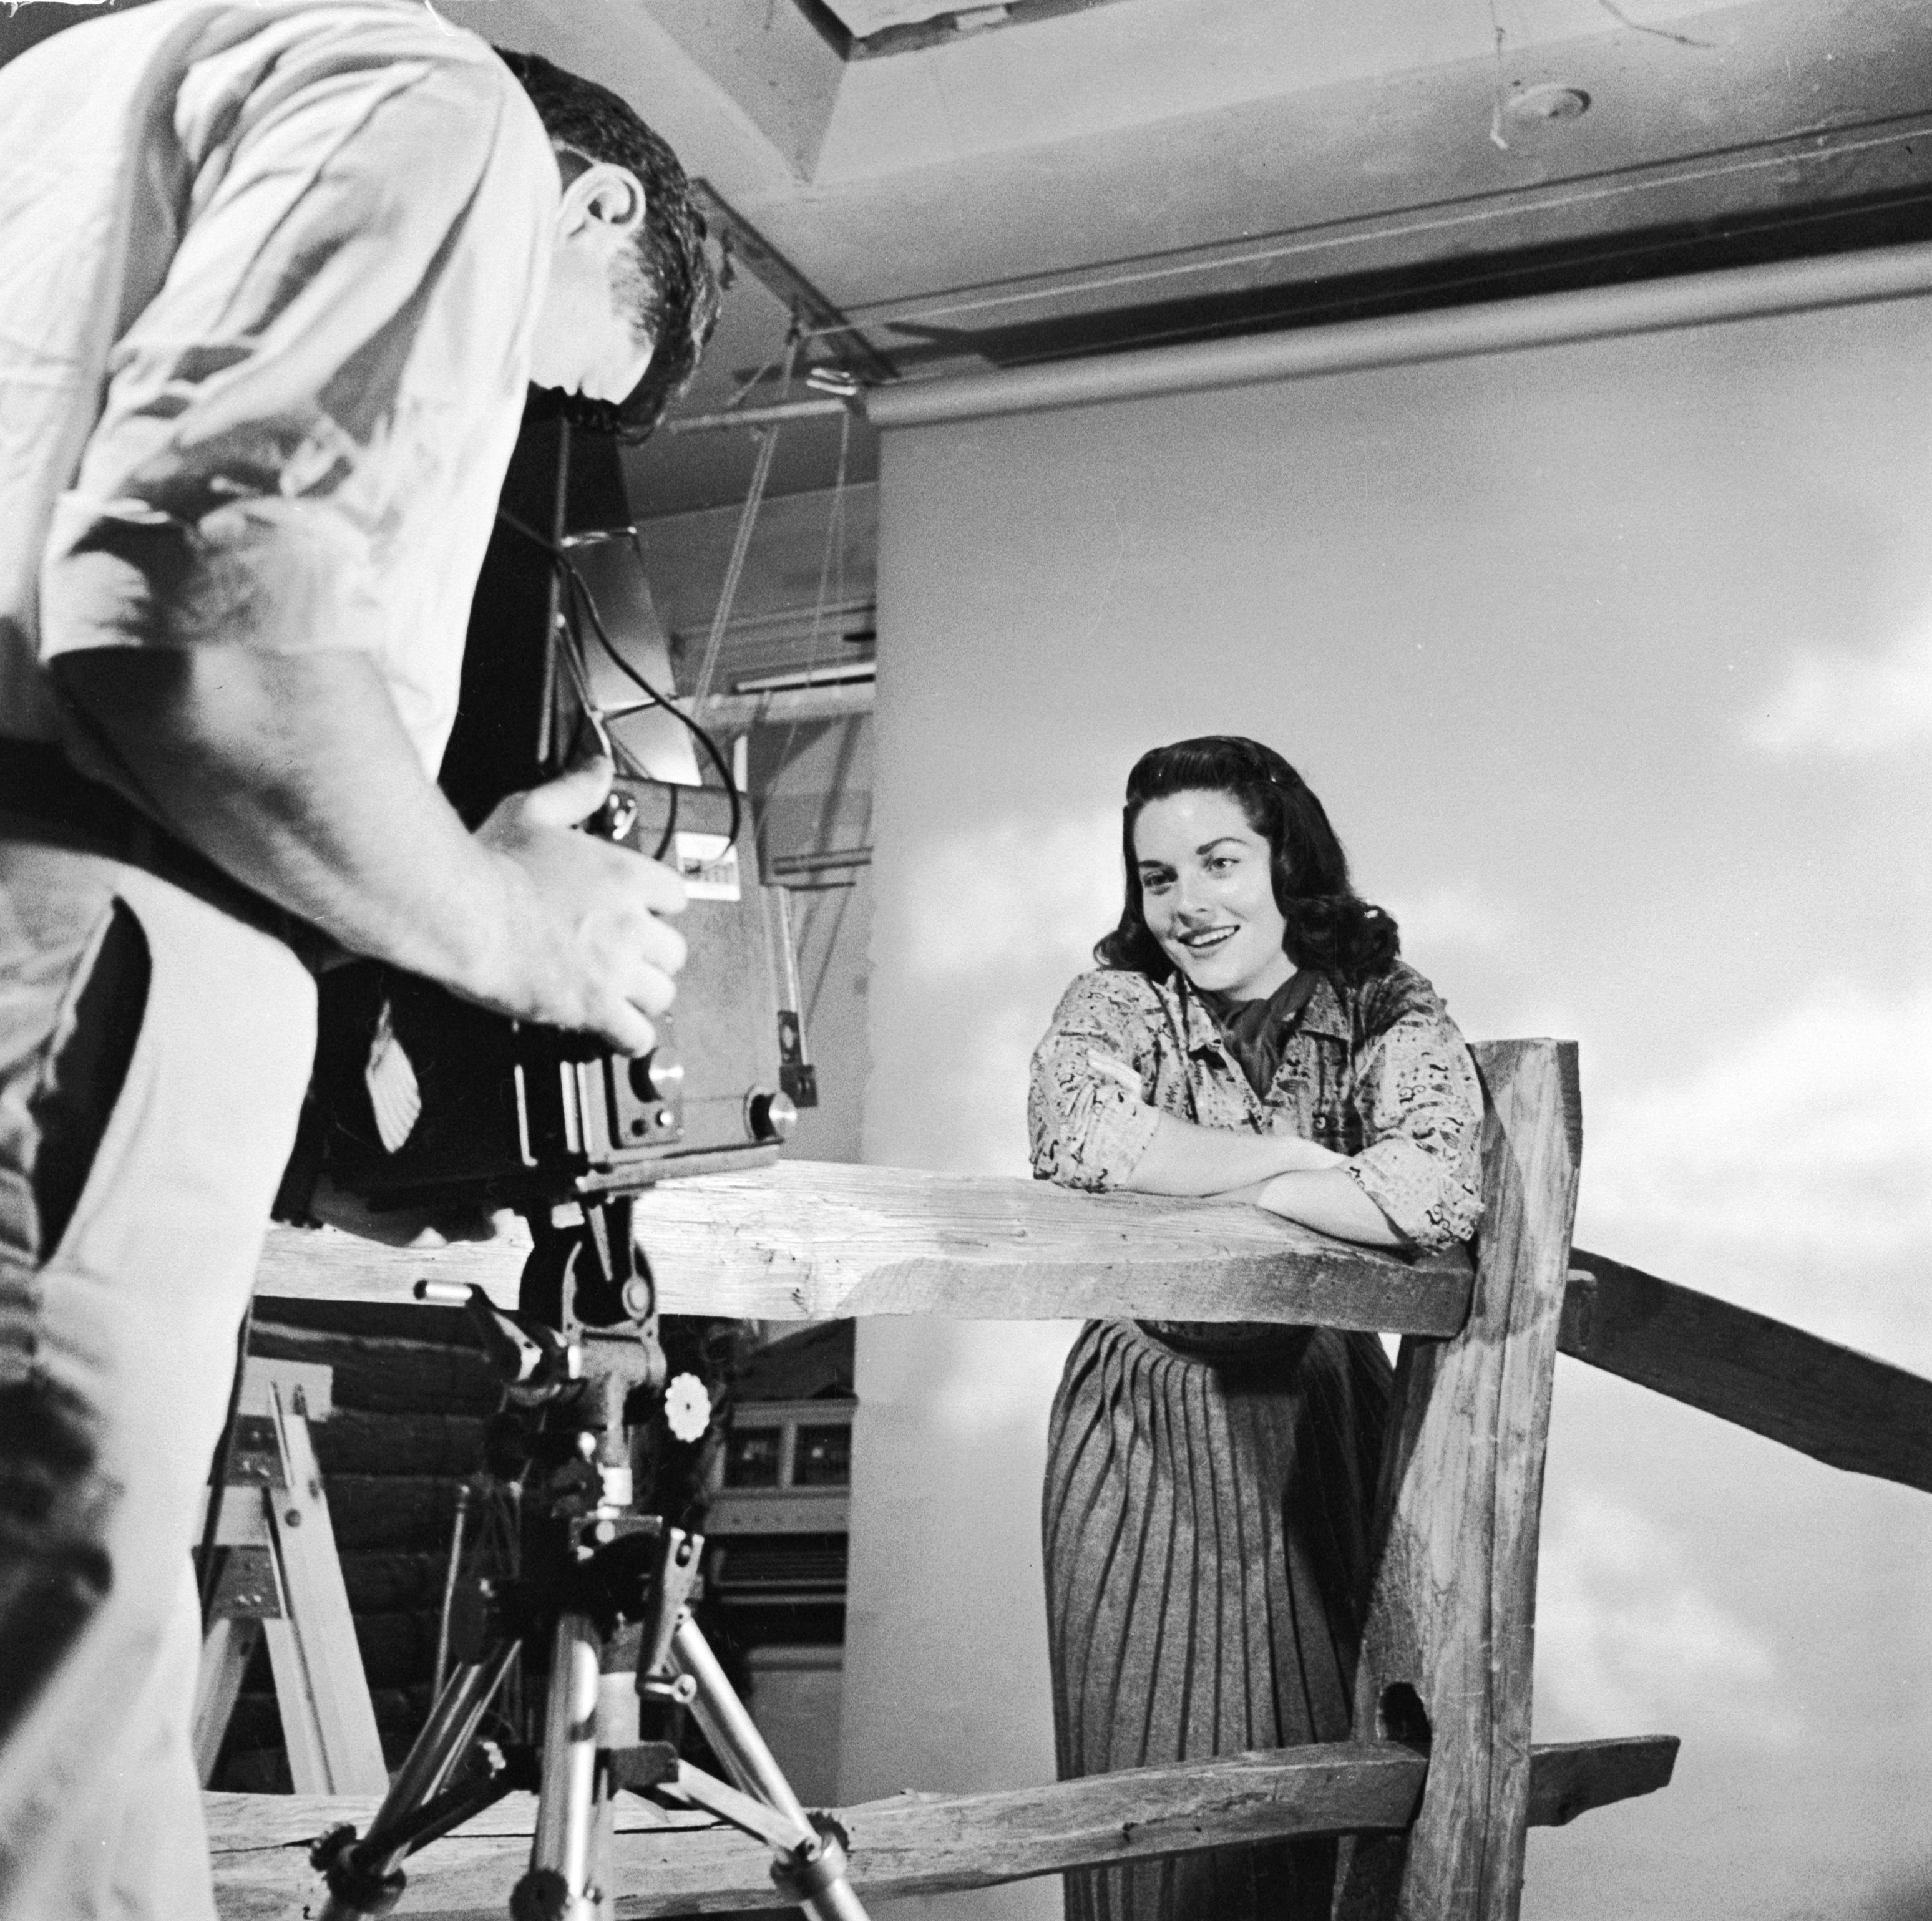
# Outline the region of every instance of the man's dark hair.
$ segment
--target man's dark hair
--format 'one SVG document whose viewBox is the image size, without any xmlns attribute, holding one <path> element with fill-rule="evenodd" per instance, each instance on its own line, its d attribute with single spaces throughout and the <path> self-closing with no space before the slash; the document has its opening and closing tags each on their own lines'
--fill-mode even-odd
<svg viewBox="0 0 1932 1921">
<path fill-rule="evenodd" d="M 1174 972 L 1173 965 L 1145 923 L 1135 835 L 1136 822 L 1148 802 L 1186 792 L 1225 793 L 1240 806 L 1252 830 L 1270 845 L 1272 893 L 1285 921 L 1282 949 L 1291 961 L 1353 986 L 1388 972 L 1399 957 L 1397 924 L 1383 909 L 1360 900 L 1351 887 L 1346 856 L 1319 801 L 1294 768 L 1274 750 L 1244 737 L 1206 736 L 1152 750 L 1141 758 L 1130 773 L 1122 820 L 1126 896 L 1120 922 L 1096 946 L 1095 958 L 1105 967 L 1133 970 L 1162 981 Z"/>
<path fill-rule="evenodd" d="M 645 191 L 646 217 L 638 238 L 638 261 L 645 286 L 638 325 L 655 343 L 650 364 L 637 388 L 617 406 L 586 400 L 574 403 L 571 412 L 584 423 L 616 431 L 628 440 L 642 439 L 688 385 L 717 319 L 718 282 L 705 250 L 706 225 L 692 199 L 689 181 L 672 149 L 618 94 L 533 54 L 497 49 L 530 99 L 554 144 L 590 162 L 620 165 L 635 175 Z"/>
</svg>

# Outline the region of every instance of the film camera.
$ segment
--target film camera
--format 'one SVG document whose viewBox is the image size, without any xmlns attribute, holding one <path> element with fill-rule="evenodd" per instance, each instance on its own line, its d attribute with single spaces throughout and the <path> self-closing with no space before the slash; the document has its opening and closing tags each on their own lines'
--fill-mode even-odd
<svg viewBox="0 0 1932 1921">
<path fill-rule="evenodd" d="M 500 1018 L 393 968 L 358 962 L 325 976 L 307 1153 L 339 1185 L 376 1207 L 466 1200 L 524 1212 L 540 1237 L 559 1203 L 598 1203 L 673 1175 L 713 1171 L 771 1159 L 817 1090 L 803 1044 L 786 894 L 760 885 L 732 772 L 709 738 L 668 706 L 669 652 L 650 608 L 614 440 L 574 428 L 535 398 L 513 458 L 472 612 L 458 721 L 441 776 L 446 793 L 472 825 L 507 794 L 539 784 L 592 743 L 616 760 L 617 782 L 591 829 L 675 865 L 686 877 L 691 903 L 680 923 L 690 955 L 652 1053 L 636 1060 L 610 1053 L 589 1038 Z M 700 747 L 714 778 L 700 781 Z"/>
</svg>

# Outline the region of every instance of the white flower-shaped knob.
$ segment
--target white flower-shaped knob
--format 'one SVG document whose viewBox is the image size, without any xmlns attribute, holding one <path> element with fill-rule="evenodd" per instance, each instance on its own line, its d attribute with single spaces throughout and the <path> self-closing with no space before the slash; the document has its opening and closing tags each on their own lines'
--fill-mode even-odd
<svg viewBox="0 0 1932 1921">
<path fill-rule="evenodd" d="M 666 1389 L 664 1405 L 667 1420 L 673 1435 L 681 1442 L 693 1443 L 702 1439 L 710 1422 L 712 1403 L 704 1382 L 688 1371 L 674 1377 Z"/>
</svg>

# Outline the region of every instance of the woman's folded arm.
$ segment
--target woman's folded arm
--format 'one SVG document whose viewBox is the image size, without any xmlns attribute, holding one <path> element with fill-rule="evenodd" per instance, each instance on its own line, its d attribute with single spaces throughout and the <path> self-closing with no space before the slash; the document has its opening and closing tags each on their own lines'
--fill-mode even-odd
<svg viewBox="0 0 1932 1921">
<path fill-rule="evenodd" d="M 1222 1196 L 1292 1174 L 1309 1175 L 1341 1167 L 1344 1157 L 1294 1134 L 1250 1134 L 1204 1126 L 1160 1113 L 1147 1145 L 1126 1178 L 1114 1184 L 1136 1191 L 1176 1196 Z"/>
<path fill-rule="evenodd" d="M 1338 1238 L 1364 1245 L 1408 1249 L 1417 1245 L 1351 1176 L 1351 1164 L 1337 1155 L 1334 1167 L 1310 1171 L 1292 1171 L 1246 1188 L 1226 1197 L 1246 1200 L 1271 1212 Z"/>
</svg>

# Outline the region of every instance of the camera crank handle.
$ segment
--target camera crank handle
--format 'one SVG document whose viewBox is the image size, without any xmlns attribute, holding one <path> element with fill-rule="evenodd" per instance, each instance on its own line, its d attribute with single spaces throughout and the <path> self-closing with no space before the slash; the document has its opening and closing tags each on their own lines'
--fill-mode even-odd
<svg viewBox="0 0 1932 1921">
<path fill-rule="evenodd" d="M 415 1299 L 428 1304 L 463 1306 L 480 1334 L 490 1365 L 510 1386 L 528 1389 L 549 1385 L 556 1378 L 568 1379 L 575 1374 L 569 1350 L 546 1329 L 534 1336 L 494 1305 L 482 1288 L 472 1284 L 424 1279 L 416 1281 L 412 1291 Z"/>
</svg>

